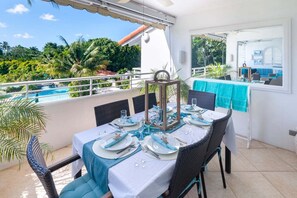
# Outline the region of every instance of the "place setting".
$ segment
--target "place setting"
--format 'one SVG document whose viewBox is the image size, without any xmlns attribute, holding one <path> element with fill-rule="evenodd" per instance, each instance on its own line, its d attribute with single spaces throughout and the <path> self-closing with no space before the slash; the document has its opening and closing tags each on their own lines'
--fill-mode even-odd
<svg viewBox="0 0 297 198">
<path fill-rule="evenodd" d="M 173 160 L 177 158 L 178 149 L 182 146 L 183 146 L 187 143 L 185 141 L 179 140 L 172 135 L 160 132 L 158 133 L 153 133 L 150 135 L 145 137 L 141 145 L 143 152 L 153 158 L 161 160 Z"/>
<path fill-rule="evenodd" d="M 191 124 L 199 127 L 208 127 L 212 125 L 213 121 L 213 120 L 208 117 L 203 115 L 204 114 L 195 113 L 197 114 L 192 114 L 187 116 L 183 118 L 183 120 L 186 124 L 190 124 L 191 126 Z"/>
<path fill-rule="evenodd" d="M 132 136 L 129 132 L 116 131 L 116 132 L 107 135 L 101 138 L 97 139 L 94 143 L 92 147 L 93 152 L 98 156 L 103 158 L 110 159 L 116 159 L 124 157 L 129 155 L 137 150 L 139 146 L 139 143 L 137 138 Z"/>
<path fill-rule="evenodd" d="M 197 100 L 196 98 L 192 98 L 191 103 L 193 104 L 187 104 L 181 105 L 181 109 L 183 112 L 192 114 L 193 113 L 197 113 L 202 114 L 208 110 L 202 108 L 198 106 L 197 105 Z"/>
</svg>

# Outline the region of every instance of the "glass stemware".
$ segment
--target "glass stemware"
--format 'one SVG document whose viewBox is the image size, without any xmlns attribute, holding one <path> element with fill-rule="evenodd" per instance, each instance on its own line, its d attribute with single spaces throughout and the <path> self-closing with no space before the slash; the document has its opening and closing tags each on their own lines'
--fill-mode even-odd
<svg viewBox="0 0 297 198">
<path fill-rule="evenodd" d="M 198 106 L 197 105 L 197 98 L 192 98 L 191 103 L 192 101 L 192 107 Z"/>
</svg>

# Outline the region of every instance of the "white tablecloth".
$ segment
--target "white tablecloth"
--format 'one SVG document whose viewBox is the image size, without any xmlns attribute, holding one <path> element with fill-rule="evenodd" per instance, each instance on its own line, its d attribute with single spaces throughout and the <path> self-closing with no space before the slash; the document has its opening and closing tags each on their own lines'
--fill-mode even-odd
<svg viewBox="0 0 297 198">
<path fill-rule="evenodd" d="M 109 187 L 112 193 L 115 198 L 132 197 L 144 198 L 151 197 L 157 197 L 167 190 L 175 165 L 175 160 L 167 161 L 163 161 L 155 159 L 141 151 L 110 168 L 108 174 Z M 81 157 L 82 155 L 83 144 L 105 135 L 114 131 L 116 129 L 106 124 L 83 132 L 75 134 L 73 138 L 73 153 L 78 153 Z M 189 144 L 197 141 L 204 137 L 208 130 L 191 125 L 184 125 L 184 126 L 172 133 Z M 226 133 L 223 140 L 225 144 L 230 150 L 232 153 L 236 153 L 235 135 L 232 118 L 230 119 L 227 126 Z M 73 175 L 79 171 L 83 165 L 83 160 L 79 160 L 75 163 L 73 163 L 72 170 Z M 207 111 L 205 114 L 215 119 L 225 116 L 225 114 L 211 111 Z M 142 112 L 133 116 L 137 119 L 144 116 Z M 190 128 L 192 132 L 189 133 Z M 138 166 L 134 165 L 138 163 Z"/>
</svg>

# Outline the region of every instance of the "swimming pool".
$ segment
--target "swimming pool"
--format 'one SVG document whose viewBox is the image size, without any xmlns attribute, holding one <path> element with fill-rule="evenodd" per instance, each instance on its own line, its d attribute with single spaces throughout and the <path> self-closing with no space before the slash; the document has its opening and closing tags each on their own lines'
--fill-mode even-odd
<svg viewBox="0 0 297 198">
<path fill-rule="evenodd" d="M 43 86 L 45 87 L 42 87 L 41 91 L 39 91 L 35 93 L 29 93 L 28 96 L 29 99 L 34 99 L 36 103 L 37 102 L 40 103 L 54 101 L 68 99 L 70 98 L 69 93 L 69 88 L 51 88 L 47 86 Z M 13 99 L 20 99 L 26 97 L 24 96 L 18 96 Z"/>
</svg>

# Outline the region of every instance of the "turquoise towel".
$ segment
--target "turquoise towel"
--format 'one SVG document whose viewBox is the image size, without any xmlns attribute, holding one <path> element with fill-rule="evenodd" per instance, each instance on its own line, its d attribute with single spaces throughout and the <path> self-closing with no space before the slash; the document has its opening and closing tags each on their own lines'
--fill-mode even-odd
<svg viewBox="0 0 297 198">
<path fill-rule="evenodd" d="M 157 136 L 153 134 L 151 134 L 151 138 L 162 146 L 168 149 L 172 150 L 176 150 L 178 149 L 168 143 L 165 143 L 162 139 Z"/>
<path fill-rule="evenodd" d="M 206 91 L 207 82 L 205 81 L 195 80 L 193 84 L 193 90 L 200 91 Z"/>
<path fill-rule="evenodd" d="M 216 95 L 216 107 L 221 107 L 230 109 L 232 96 L 233 90 L 233 84 L 220 83 L 218 86 L 217 92 Z"/>
<path fill-rule="evenodd" d="M 212 82 L 208 82 L 206 88 L 206 90 L 204 91 L 216 94 L 218 89 L 218 85 L 221 83 Z"/>
<path fill-rule="evenodd" d="M 118 138 L 117 139 L 113 139 L 113 141 L 105 145 L 104 148 L 109 148 L 115 145 L 120 142 L 124 139 L 125 139 L 128 134 L 128 132 L 127 132 L 123 134 Z"/>
<path fill-rule="evenodd" d="M 233 109 L 238 111 L 247 112 L 248 104 L 248 86 L 246 85 L 234 85 L 233 89 L 232 100 L 232 107 Z"/>
<path fill-rule="evenodd" d="M 102 158 L 98 156 L 94 153 L 92 148 L 94 143 L 97 140 L 94 140 L 85 144 L 84 143 L 82 158 L 85 165 L 88 173 L 95 181 L 98 186 L 100 186 L 103 192 L 107 192 L 109 190 L 108 187 L 108 169 L 124 160 L 137 152 L 138 152 L 142 149 L 140 147 L 134 152 L 131 154 L 125 157 L 116 159 L 108 159 Z"/>
</svg>

